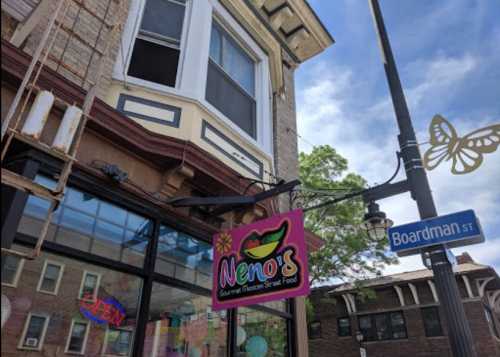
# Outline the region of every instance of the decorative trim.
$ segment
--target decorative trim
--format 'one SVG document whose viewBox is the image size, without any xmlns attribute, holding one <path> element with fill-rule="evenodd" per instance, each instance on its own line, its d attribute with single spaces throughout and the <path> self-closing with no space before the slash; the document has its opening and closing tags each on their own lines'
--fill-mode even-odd
<svg viewBox="0 0 500 357">
<path fill-rule="evenodd" d="M 481 298 L 484 297 L 485 293 L 486 285 L 491 281 L 495 279 L 494 277 L 487 277 L 489 278 L 476 279 L 476 283 L 478 290 L 479 295 Z"/>
<path fill-rule="evenodd" d="M 464 282 L 468 295 L 469 298 L 473 298 L 474 296 L 473 292 L 471 287 L 469 278 L 465 274 L 461 276 Z"/>
<path fill-rule="evenodd" d="M 414 300 L 417 305 L 420 305 L 420 301 L 419 299 L 417 287 L 414 284 L 410 283 L 408 285 L 410 289 Z"/>
<path fill-rule="evenodd" d="M 405 301 L 401 286 L 395 285 L 393 286 L 396 292 L 400 302 L 400 304 L 403 308 L 406 304 L 405 303 Z"/>
<path fill-rule="evenodd" d="M 205 120 L 203 120 L 202 123 L 201 138 L 229 158 L 238 164 L 246 170 L 261 179 L 263 178 L 263 164 L 256 158 L 236 143 L 230 139 Z M 223 143 L 219 144 L 215 142 L 213 137 L 210 137 L 214 134 L 219 139 L 223 141 Z M 227 148 L 222 147 L 224 144 L 229 145 L 233 151 L 232 153 L 228 152 Z M 257 170 L 254 169 L 252 163 L 257 166 Z"/>
<path fill-rule="evenodd" d="M 164 125 L 179 128 L 180 124 L 181 108 L 150 100 L 125 94 L 120 94 L 118 101 L 117 108 L 118 111 L 128 116 L 139 119 Z M 167 111 L 173 114 L 173 118 L 169 119 L 145 114 L 137 111 L 127 110 L 127 106 L 129 103 L 138 105 L 140 107 L 142 106 L 144 110 L 152 109 L 153 110 L 158 109 L 162 111 Z"/>
<path fill-rule="evenodd" d="M 427 282 L 431 291 L 435 302 L 438 303 L 439 301 L 439 300 L 435 286 L 434 282 L 432 280 L 428 280 Z"/>
<path fill-rule="evenodd" d="M 346 294 L 343 294 L 341 295 L 344 300 L 344 301 L 346 305 L 347 311 L 349 315 L 353 314 L 353 312 L 351 308 L 350 302 Z"/>
</svg>

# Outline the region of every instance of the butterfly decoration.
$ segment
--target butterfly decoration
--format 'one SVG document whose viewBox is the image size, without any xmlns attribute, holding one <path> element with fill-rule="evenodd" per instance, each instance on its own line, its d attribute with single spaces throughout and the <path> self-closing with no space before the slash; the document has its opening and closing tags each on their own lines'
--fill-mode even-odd
<svg viewBox="0 0 500 357">
<path fill-rule="evenodd" d="M 492 153 L 497 149 L 500 143 L 500 124 L 493 125 L 474 131 L 463 137 L 459 137 L 450 122 L 440 115 L 435 115 L 432 120 L 429 129 L 431 147 L 425 152 L 423 161 L 424 167 L 428 170 L 432 170 L 445 161 L 452 160 L 451 172 L 457 175 L 470 173 L 478 168 L 481 164 L 483 160 L 483 154 Z"/>
</svg>

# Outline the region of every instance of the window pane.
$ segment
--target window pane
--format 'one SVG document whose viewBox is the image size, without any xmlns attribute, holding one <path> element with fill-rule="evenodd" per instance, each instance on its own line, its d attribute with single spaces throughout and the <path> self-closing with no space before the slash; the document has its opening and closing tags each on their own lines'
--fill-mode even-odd
<svg viewBox="0 0 500 357">
<path fill-rule="evenodd" d="M 386 313 L 381 315 L 375 315 L 375 319 L 377 338 L 379 340 L 383 340 L 390 339 L 391 337 L 390 327 L 389 322 L 389 317 Z"/>
<path fill-rule="evenodd" d="M 177 231 L 169 227 L 160 225 L 159 241 L 155 268 L 156 272 L 181 280 L 208 288 L 211 288 L 211 283 L 213 254 L 212 245 L 194 238 L 186 234 Z"/>
<path fill-rule="evenodd" d="M 339 318 L 338 321 L 338 335 L 341 336 L 347 336 L 351 335 L 351 331 L 350 320 L 349 318 Z"/>
<path fill-rule="evenodd" d="M 54 224 L 50 226 L 48 239 L 65 246 L 91 253 L 111 259 L 119 260 L 125 263 L 139 267 L 143 266 L 145 253 L 153 231 L 154 226 L 151 220 L 129 211 L 117 205 L 110 203 L 95 196 L 74 188 L 67 188 L 65 198 L 57 212 L 61 212 L 60 219 L 54 220 Z M 47 210 L 46 206 L 35 207 L 38 203 L 31 195 L 24 212 L 23 223 L 19 227 L 19 231 L 32 236 L 37 236 L 41 228 L 43 221 L 38 218 L 43 215 L 34 215 L 33 212 L 42 212 L 44 217 Z M 54 182 L 41 176 L 45 181 Z"/>
<path fill-rule="evenodd" d="M 237 347 L 238 352 L 237 356 L 257 356 L 261 357 L 282 356 L 288 356 L 288 354 L 286 319 L 248 308 L 240 308 L 238 310 Z"/>
<path fill-rule="evenodd" d="M 130 354 L 130 350 L 132 342 L 132 333 L 131 331 L 112 328 L 108 332 L 107 337 L 105 353 L 108 354 L 120 356 L 127 356 Z"/>
<path fill-rule="evenodd" d="M 85 356 L 102 356 L 105 350 L 106 332 L 108 328 L 122 329 L 127 331 L 129 339 L 133 339 L 141 293 L 142 278 L 87 263 L 82 261 L 48 253 L 42 250 L 41 256 L 34 260 L 25 260 L 22 276 L 16 289 L 2 289 L 2 294 L 6 295 L 12 305 L 12 313 L 2 329 L 1 356 L 20 355 L 54 356 L 56 351 L 57 356 L 63 356 L 66 348 L 77 350 L 81 347 L 85 337 L 84 323 L 90 324 L 85 349 Z M 57 297 L 51 297 L 36 291 L 45 260 L 58 262 L 64 265 L 64 277 L 61 281 Z M 86 285 L 94 286 L 96 273 L 100 275 L 100 284 L 95 301 L 82 300 L 78 299 L 84 271 L 95 272 L 92 279 L 89 277 Z M 29 326 L 26 337 L 39 338 L 41 351 L 34 354 L 27 354 L 16 350 L 19 344 L 25 345 L 26 339 L 21 340 L 25 326 Z M 50 316 L 42 347 L 41 334 L 43 327 L 43 318 L 37 318 L 30 324 L 26 322 L 29 313 Z M 11 248 L 26 253 L 31 252 L 32 248 L 14 244 Z M 123 346 L 123 340 L 127 340 L 127 335 L 123 335 L 122 342 L 114 346 Z M 72 320 L 77 318 L 73 330 L 70 329 Z"/>
<path fill-rule="evenodd" d="M 219 110 L 229 119 L 250 136 L 256 139 L 256 101 L 249 95 L 216 64 L 209 60 L 207 77 L 206 100 Z"/>
<path fill-rule="evenodd" d="M 215 356 L 222 357 L 226 356 L 227 328 L 228 324 L 225 311 L 221 312 L 212 312 L 210 305 L 211 301 L 209 297 L 201 296 L 190 292 L 159 284 L 154 282 L 151 296 L 149 321 L 146 328 L 146 334 L 144 345 L 143 356 L 169 357 L 174 356 Z"/>
<path fill-rule="evenodd" d="M 317 321 L 318 322 L 312 322 L 309 326 L 309 335 L 308 335 L 310 339 L 314 339 L 321 338 L 321 322 Z"/>
<path fill-rule="evenodd" d="M 137 38 L 135 42 L 134 48 L 128 72 L 131 76 L 168 86 L 175 87 L 179 57 L 179 50 Z"/>
<path fill-rule="evenodd" d="M 81 352 L 83 349 L 84 342 L 86 330 L 87 328 L 87 324 L 83 323 L 74 323 L 70 340 L 68 348 L 69 351 L 76 352 Z"/>
<path fill-rule="evenodd" d="M 55 292 L 58 278 L 61 270 L 61 266 L 51 264 L 47 264 L 46 268 L 40 289 L 44 291 Z"/>
<path fill-rule="evenodd" d="M 83 286 L 82 288 L 82 292 L 80 298 L 84 298 L 90 296 L 94 296 L 98 281 L 98 276 L 93 274 L 87 273 L 84 278 Z"/>
<path fill-rule="evenodd" d="M 364 337 L 364 340 L 369 341 L 376 340 L 377 338 L 375 329 L 373 325 L 372 324 L 372 317 L 370 316 L 361 316 L 363 317 L 359 317 L 359 328 Z"/>
<path fill-rule="evenodd" d="M 147 0 L 140 29 L 176 40 L 180 42 L 182 33 L 182 29 L 185 10 L 185 5 L 184 5 L 167 0 Z"/>
<path fill-rule="evenodd" d="M 405 321 L 402 313 L 400 312 L 396 312 L 391 314 L 392 334 L 392 338 L 396 339 L 405 338 L 407 337 L 406 330 Z"/>
<path fill-rule="evenodd" d="M 426 334 L 427 337 L 438 336 L 442 336 L 443 334 L 440 321 L 439 312 L 438 307 L 431 307 L 429 308 L 425 308 L 421 310 Z"/>
<path fill-rule="evenodd" d="M 20 263 L 21 259 L 17 257 L 10 255 L 5 255 L 3 256 L 2 257 L 3 265 L 1 273 L 1 279 L 2 283 L 13 284 L 14 282 L 18 267 Z"/>
<path fill-rule="evenodd" d="M 219 29 L 215 26 L 212 26 L 211 32 L 210 47 L 210 58 L 215 62 L 220 65 L 222 65 L 222 36 Z"/>
<path fill-rule="evenodd" d="M 42 335 L 44 326 L 46 319 L 45 317 L 37 316 L 31 316 L 23 344 L 25 347 L 36 348 L 39 346 L 41 337 Z"/>
<path fill-rule="evenodd" d="M 252 59 L 241 49 L 237 45 L 234 41 L 228 38 L 228 36 L 224 36 L 223 40 L 222 63 L 223 68 L 228 74 L 234 80 L 252 96 L 254 96 L 254 69 L 255 65 Z"/>
</svg>

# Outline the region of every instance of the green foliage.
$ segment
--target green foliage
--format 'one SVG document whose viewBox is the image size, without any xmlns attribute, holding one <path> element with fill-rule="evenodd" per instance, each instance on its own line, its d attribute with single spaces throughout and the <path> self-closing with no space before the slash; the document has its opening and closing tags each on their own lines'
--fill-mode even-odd
<svg viewBox="0 0 500 357">
<path fill-rule="evenodd" d="M 397 259 L 387 251 L 388 239 L 378 240 L 371 239 L 364 230 L 359 229 L 359 224 L 363 222 L 364 210 L 364 205 L 360 197 L 307 212 L 305 218 L 305 227 L 320 236 L 325 242 L 324 246 L 316 252 L 309 252 L 310 284 L 319 283 L 335 278 L 347 281 L 364 279 L 374 275 L 380 275 L 382 267 L 387 264 L 395 263 Z M 352 173 L 347 173 L 348 165 L 347 160 L 337 153 L 331 146 L 315 146 L 310 154 L 300 153 L 299 157 L 301 186 L 306 189 L 298 199 L 298 206 L 308 207 L 354 192 L 361 190 L 366 187 L 366 181 L 359 175 Z"/>
</svg>

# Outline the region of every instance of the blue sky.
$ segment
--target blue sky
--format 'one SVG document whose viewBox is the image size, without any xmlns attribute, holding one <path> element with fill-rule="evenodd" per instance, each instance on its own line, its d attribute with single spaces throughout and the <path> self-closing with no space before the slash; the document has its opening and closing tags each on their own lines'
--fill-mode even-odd
<svg viewBox="0 0 500 357">
<path fill-rule="evenodd" d="M 380 3 L 419 142 L 424 143 L 429 140 L 428 125 L 435 114 L 440 113 L 452 123 L 460 137 L 487 125 L 500 124 L 500 23 L 498 19 L 500 4 L 497 0 L 430 0 L 408 1 L 380 0 Z M 337 42 L 321 54 L 301 65 L 296 74 L 298 125 L 300 151 L 311 151 L 311 143 L 331 145 L 349 160 L 351 171 L 361 174 L 372 185 L 382 182 L 392 175 L 396 164 L 395 160 L 397 127 L 369 7 L 367 0 L 309 0 L 311 5 Z M 481 221 L 487 241 L 482 244 L 455 249 L 455 255 L 467 250 L 476 261 L 493 266 L 500 272 L 500 149 L 492 154 L 486 154 L 482 166 L 473 173 L 457 176 L 451 175 L 449 162 L 428 173 L 439 215 L 471 208 L 475 210 Z M 408 194 L 380 201 L 381 209 L 398 224 L 419 220 L 416 206 Z M 422 268 L 419 256 L 401 259 L 401 265 L 387 268 L 386 274 Z M 422 144 L 421 151 L 425 152 L 428 146 Z"/>
</svg>

